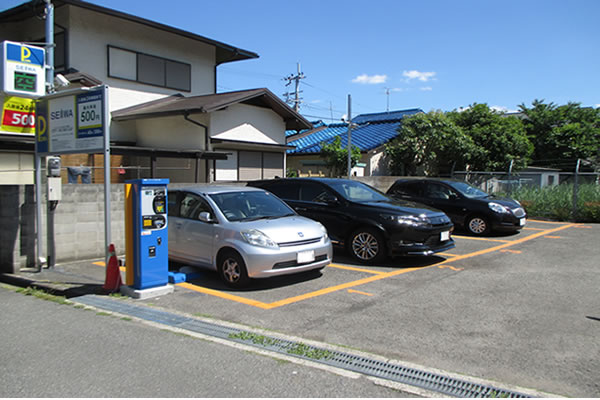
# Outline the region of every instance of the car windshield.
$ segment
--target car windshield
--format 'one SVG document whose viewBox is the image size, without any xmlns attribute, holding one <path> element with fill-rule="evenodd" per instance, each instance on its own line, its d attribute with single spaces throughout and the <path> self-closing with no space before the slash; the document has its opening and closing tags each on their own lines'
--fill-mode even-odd
<svg viewBox="0 0 600 400">
<path fill-rule="evenodd" d="M 483 191 L 465 182 L 448 182 L 452 187 L 463 195 L 468 198 L 477 198 L 488 197 L 489 195 Z"/>
<path fill-rule="evenodd" d="M 347 180 L 332 181 L 329 185 L 346 199 L 355 202 L 384 202 L 391 201 L 389 197 L 375 189 L 367 185 L 360 182 Z"/>
<path fill-rule="evenodd" d="M 217 205 L 226 218 L 230 221 L 245 221 L 271 218 L 278 218 L 296 215 L 294 211 L 282 201 L 278 198 L 270 193 L 262 191 L 246 191 L 242 192 L 234 192 L 211 194 L 209 196 Z"/>
</svg>

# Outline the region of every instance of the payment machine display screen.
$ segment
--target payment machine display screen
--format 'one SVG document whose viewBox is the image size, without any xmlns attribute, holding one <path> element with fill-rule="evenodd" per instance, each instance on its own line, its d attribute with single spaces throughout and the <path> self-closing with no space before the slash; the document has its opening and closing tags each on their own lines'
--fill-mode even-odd
<svg viewBox="0 0 600 400">
<path fill-rule="evenodd" d="M 147 230 L 152 229 L 152 230 L 165 228 L 166 223 L 166 217 L 163 215 L 166 214 L 166 191 L 164 188 L 146 187 L 141 187 L 141 202 L 142 224 L 142 228 Z"/>
</svg>

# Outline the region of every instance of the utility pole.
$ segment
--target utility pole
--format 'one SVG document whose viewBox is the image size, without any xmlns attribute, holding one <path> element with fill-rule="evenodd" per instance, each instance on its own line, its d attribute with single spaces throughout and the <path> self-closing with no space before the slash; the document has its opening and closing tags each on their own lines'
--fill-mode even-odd
<svg viewBox="0 0 600 400">
<path fill-rule="evenodd" d="M 351 167 L 352 169 L 351 160 L 352 153 L 351 148 L 351 135 L 352 127 L 351 106 L 351 96 L 349 93 L 348 98 L 348 117 L 347 115 L 348 121 L 348 140 L 347 144 L 348 150 L 347 171 L 348 179 L 351 179 Z"/>
<path fill-rule="evenodd" d="M 389 101 L 390 89 L 386 87 L 385 90 L 386 88 L 387 101 L 387 105 L 386 112 L 389 112 Z"/>
<path fill-rule="evenodd" d="M 286 87 L 290 85 L 294 80 L 295 84 L 294 98 L 290 99 L 291 94 L 289 91 L 283 94 L 288 104 L 293 104 L 293 107 L 296 112 L 299 112 L 300 104 L 302 99 L 298 96 L 303 92 L 299 90 L 299 86 L 300 80 L 305 78 L 305 75 L 301 71 L 300 67 L 300 63 L 297 63 L 297 75 L 290 75 L 282 79 L 287 80 Z"/>
</svg>

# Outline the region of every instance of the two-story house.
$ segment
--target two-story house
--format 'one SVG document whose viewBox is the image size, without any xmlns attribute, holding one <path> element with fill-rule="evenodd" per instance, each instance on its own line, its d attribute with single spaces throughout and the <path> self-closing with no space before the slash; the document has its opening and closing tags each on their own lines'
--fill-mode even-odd
<svg viewBox="0 0 600 400">
<path fill-rule="evenodd" d="M 112 182 L 121 182 L 125 179 L 152 177 L 170 178 L 172 182 L 196 182 L 229 181 L 267 178 L 285 174 L 286 130 L 310 129 L 311 124 L 267 89 L 256 89 L 217 94 L 217 73 L 220 64 L 259 58 L 256 53 L 156 22 L 79 0 L 54 0 L 55 72 L 64 75 L 72 84 L 68 87 L 108 85 L 109 93 Z M 0 184 L 33 184 L 34 135 L 30 133 L 17 133 L 0 130 Z M 0 12 L 0 41 L 39 43 L 45 41 L 44 2 L 32 0 L 14 8 Z M 102 182 L 103 157 L 85 154 L 63 156 L 63 167 L 89 166 L 95 172 L 92 182 Z M 3 106 L 8 99 L 1 98 Z"/>
</svg>

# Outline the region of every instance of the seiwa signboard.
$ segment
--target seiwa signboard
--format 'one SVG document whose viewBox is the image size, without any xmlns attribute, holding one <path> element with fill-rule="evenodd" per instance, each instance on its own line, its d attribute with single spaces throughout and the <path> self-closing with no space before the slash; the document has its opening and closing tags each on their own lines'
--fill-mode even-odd
<svg viewBox="0 0 600 400">
<path fill-rule="evenodd" d="M 5 41 L 1 43 L 2 61 L 2 68 L 0 76 L 2 80 L 0 89 L 6 96 L 14 96 L 36 98 L 44 95 L 46 90 L 45 85 L 45 49 L 40 47 L 32 46 L 15 42 Z"/>
<path fill-rule="evenodd" d="M 106 87 L 102 86 L 91 90 L 79 90 L 75 93 L 64 92 L 44 97 L 36 102 L 36 135 L 37 153 L 46 154 L 54 154 L 103 152 L 105 144 L 105 109 Z"/>
</svg>

